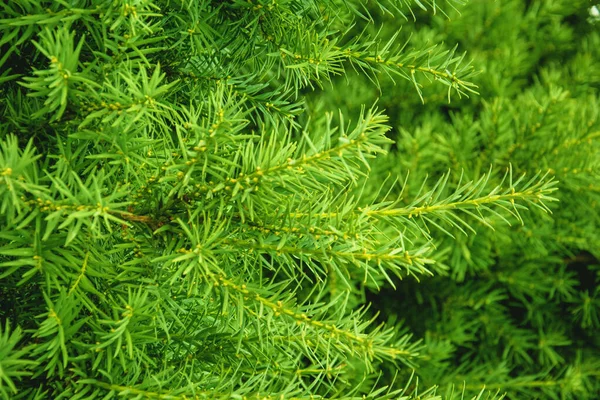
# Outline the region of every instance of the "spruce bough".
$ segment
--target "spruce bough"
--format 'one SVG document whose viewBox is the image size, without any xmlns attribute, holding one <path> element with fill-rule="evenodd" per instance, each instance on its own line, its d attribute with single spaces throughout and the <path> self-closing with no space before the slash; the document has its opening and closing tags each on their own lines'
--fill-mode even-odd
<svg viewBox="0 0 600 400">
<path fill-rule="evenodd" d="M 516 248 L 522 230 L 545 226 L 549 212 L 570 218 L 555 206 L 558 195 L 584 188 L 591 197 L 598 193 L 585 177 L 558 191 L 558 161 L 544 156 L 541 166 L 528 165 L 528 157 L 593 141 L 593 133 L 567 130 L 548 151 L 541 143 L 549 136 L 509 137 L 523 125 L 549 132 L 565 123 L 532 122 L 516 109 L 495 118 L 496 103 L 481 105 L 473 69 L 458 48 L 433 43 L 410 21 L 459 19 L 455 6 L 466 12 L 491 5 L 465 5 L 463 1 L 272 1 L 48 1 L 18 0 L 0 8 L 0 106 L 0 398 L 143 399 L 372 399 L 501 398 L 504 392 L 590 398 L 598 387 L 593 381 L 597 350 L 578 344 L 577 361 L 557 381 L 544 380 L 545 365 L 565 365 L 564 358 L 551 347 L 571 344 L 557 328 L 541 332 L 548 344 L 536 367 L 514 377 L 508 367 L 531 358 L 526 329 L 504 321 L 505 314 L 477 314 L 470 310 L 501 305 L 507 294 L 481 281 L 516 279 L 488 260 L 487 251 Z M 429 104 L 459 98 L 467 119 L 476 114 L 494 121 L 516 114 L 522 123 L 503 123 L 499 143 L 514 141 L 507 154 L 487 157 L 498 142 L 482 140 L 480 161 L 456 162 L 480 142 L 459 130 L 461 121 L 436 121 Z M 572 304 L 574 318 L 586 332 L 598 327 L 598 290 L 579 290 L 571 274 L 549 284 L 557 304 Z M 503 361 L 495 361 L 481 332 L 458 332 L 467 319 L 485 318 L 514 333 L 515 343 L 503 343 Z M 413 137 L 396 111 L 395 99 L 408 94 L 415 99 L 414 127 L 428 120 L 449 131 L 450 146 L 429 130 Z M 548 249 L 548 257 L 596 251 L 592 244 Z M 479 353 L 449 365 L 455 350 L 474 342 Z M 586 226 L 558 232 L 575 241 L 595 236 Z M 566 101 L 563 91 L 554 90 L 539 114 L 551 116 L 552 102 Z M 449 313 L 436 320 L 436 301 L 461 312 L 458 322 Z M 593 146 L 580 170 L 597 177 Z M 374 90 L 381 100 L 352 95 L 352 90 Z M 594 113 L 572 102 L 573 112 Z M 580 311 L 573 298 L 585 295 Z M 531 293 L 510 292 L 518 300 Z M 410 150 L 421 139 L 428 144 Z"/>
</svg>

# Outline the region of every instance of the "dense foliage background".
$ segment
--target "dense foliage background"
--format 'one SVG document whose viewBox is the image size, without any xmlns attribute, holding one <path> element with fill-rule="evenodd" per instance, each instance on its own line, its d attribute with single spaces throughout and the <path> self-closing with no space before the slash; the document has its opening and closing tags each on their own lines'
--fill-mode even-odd
<svg viewBox="0 0 600 400">
<path fill-rule="evenodd" d="M 589 0 L 538 0 L 227 0 L 17 0 L 0 4 L 0 398 L 9 399 L 316 399 L 406 399 L 505 398 L 596 399 L 600 390 L 600 322 L 599 147 L 600 22 Z"/>
<path fill-rule="evenodd" d="M 415 196 L 426 176 L 433 181 L 450 169 L 472 180 L 491 165 L 520 172 L 548 171 L 560 181 L 551 216 L 533 211 L 523 214 L 524 225 L 493 223 L 493 229 L 478 229 L 475 235 L 451 231 L 455 238 L 446 236 L 437 250 L 444 254 L 449 273 L 419 282 L 403 281 L 396 293 L 369 297 L 383 310 L 385 316 L 405 319 L 412 332 L 425 339 L 427 359 L 418 370 L 426 382 L 457 384 L 464 380 L 470 389 L 485 387 L 507 392 L 509 398 L 581 398 L 598 396 L 599 260 L 600 251 L 598 231 L 599 170 L 598 131 L 598 94 L 599 26 L 588 18 L 589 2 L 569 2 L 477 1 L 446 18 L 433 18 L 416 39 L 460 43 L 482 72 L 476 79 L 481 95 L 445 104 L 432 87 L 423 107 L 407 106 L 407 99 L 399 103 L 390 93 L 379 104 L 390 111 L 396 130 L 397 150 L 377 164 L 381 175 L 391 171 L 400 175 L 410 174 L 405 192 Z"/>
</svg>

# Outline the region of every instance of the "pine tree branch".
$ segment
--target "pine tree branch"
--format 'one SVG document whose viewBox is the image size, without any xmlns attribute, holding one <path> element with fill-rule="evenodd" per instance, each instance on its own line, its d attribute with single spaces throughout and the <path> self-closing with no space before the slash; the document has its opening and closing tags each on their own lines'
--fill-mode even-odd
<svg viewBox="0 0 600 400">
<path fill-rule="evenodd" d="M 412 349 L 406 350 L 402 348 L 409 343 L 405 341 L 398 343 L 394 346 L 390 346 L 388 342 L 394 337 L 389 334 L 376 334 L 382 327 L 377 328 L 374 332 L 369 334 L 361 333 L 372 321 L 365 323 L 354 322 L 355 332 L 310 317 L 306 313 L 300 312 L 287 306 L 280 300 L 274 301 L 260 294 L 249 286 L 245 284 L 238 284 L 222 275 L 215 276 L 213 285 L 217 287 L 222 286 L 233 290 L 246 298 L 253 300 L 272 311 L 276 317 L 283 316 L 293 319 L 298 325 L 329 332 L 329 337 L 318 333 L 313 338 L 317 341 L 329 339 L 342 343 L 346 342 L 348 347 L 342 346 L 348 351 L 360 357 L 370 361 L 374 359 L 384 359 L 392 361 L 400 359 L 405 363 L 410 363 L 410 360 L 419 354 Z"/>
<path fill-rule="evenodd" d="M 408 206 L 397 207 L 402 200 L 402 193 L 399 199 L 392 201 L 384 201 L 363 207 L 357 207 L 352 214 L 357 217 L 365 216 L 388 221 L 393 225 L 402 224 L 414 225 L 410 220 L 414 217 L 422 217 L 425 221 L 445 230 L 431 218 L 437 218 L 465 232 L 463 228 L 474 231 L 468 222 L 460 217 L 457 213 L 462 212 L 490 227 L 487 217 L 483 215 L 482 210 L 498 217 L 511 224 L 491 207 L 495 206 L 522 221 L 518 210 L 524 208 L 519 202 L 534 206 L 548 212 L 550 211 L 545 203 L 557 200 L 550 195 L 556 190 L 557 182 L 551 177 L 547 179 L 548 173 L 542 176 L 538 173 L 527 182 L 523 182 L 525 175 L 520 176 L 514 183 L 510 167 L 501 183 L 485 193 L 488 181 L 492 174 L 491 170 L 476 181 L 471 181 L 463 184 L 459 182 L 454 192 L 448 195 L 444 195 L 448 184 L 449 173 L 439 179 L 432 189 L 424 193 L 419 193 L 416 197 Z M 310 217 L 322 219 L 329 219 L 339 217 L 348 219 L 348 213 L 330 212 L 323 213 L 311 213 Z M 287 216 L 297 219 L 305 218 L 310 215 L 302 212 L 291 212 Z M 502 184 L 509 177 L 508 187 L 503 189 Z"/>
</svg>

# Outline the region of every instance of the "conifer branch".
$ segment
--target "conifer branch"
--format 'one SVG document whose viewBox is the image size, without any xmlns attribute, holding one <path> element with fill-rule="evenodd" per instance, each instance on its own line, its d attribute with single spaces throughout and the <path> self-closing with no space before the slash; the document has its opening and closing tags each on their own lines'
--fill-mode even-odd
<svg viewBox="0 0 600 400">
<path fill-rule="evenodd" d="M 547 212 L 551 212 L 545 203 L 557 200 L 550 195 L 556 191 L 557 182 L 547 175 L 536 174 L 528 181 L 524 183 L 524 174 L 513 182 L 512 171 L 510 167 L 501 183 L 491 189 L 487 189 L 487 184 L 493 174 L 491 170 L 475 181 L 470 181 L 463 184 L 459 181 L 453 193 L 446 195 L 450 173 L 446 174 L 439 179 L 431 190 L 422 193 L 425 182 L 414 200 L 407 206 L 399 206 L 403 199 L 402 191 L 398 199 L 391 201 L 386 200 L 363 207 L 356 207 L 352 213 L 342 212 L 307 213 L 301 212 L 290 212 L 287 216 L 294 219 L 303 219 L 308 217 L 321 219 L 350 218 L 359 218 L 363 216 L 376 219 L 388 221 L 393 225 L 407 225 L 420 230 L 413 222 L 414 218 L 419 217 L 426 223 L 430 223 L 446 232 L 433 218 L 439 219 L 465 233 L 465 229 L 475 232 L 470 224 L 457 214 L 461 212 L 488 226 L 493 228 L 488 221 L 489 217 L 485 216 L 483 212 L 499 217 L 510 225 L 508 220 L 491 207 L 496 207 L 515 217 L 522 222 L 519 211 L 525 207 L 518 202 L 536 207 Z M 503 183 L 508 178 L 508 188 L 503 188 Z"/>
<path fill-rule="evenodd" d="M 221 275 L 213 278 L 215 287 L 223 287 L 233 290 L 246 298 L 250 299 L 271 310 L 276 317 L 282 316 L 291 318 L 299 325 L 312 329 L 329 332 L 329 336 L 316 332 L 312 340 L 312 346 L 330 346 L 328 339 L 338 342 L 343 352 L 349 352 L 361 358 L 371 361 L 375 359 L 384 359 L 392 361 L 399 360 L 410 365 L 412 359 L 418 356 L 415 345 L 410 345 L 408 341 L 409 337 L 404 337 L 398 342 L 391 345 L 389 342 L 395 337 L 391 331 L 383 332 L 381 326 L 368 334 L 361 332 L 374 321 L 360 323 L 357 319 L 352 318 L 353 331 L 311 317 L 305 313 L 289 307 L 282 300 L 271 300 L 245 284 L 238 284 L 225 276 Z M 307 343 L 305 337 L 302 333 L 303 342 Z M 358 312 L 358 317 L 363 313 Z"/>
<path fill-rule="evenodd" d="M 429 249 L 425 248 L 410 252 L 403 248 L 397 248 L 380 252 L 369 252 L 365 249 L 361 251 L 349 251 L 343 250 L 346 246 L 341 245 L 339 250 L 330 245 L 326 247 L 316 248 L 306 248 L 259 243 L 237 240 L 225 240 L 223 244 L 228 244 L 236 248 L 249 249 L 258 252 L 264 252 L 277 255 L 285 254 L 300 257 L 306 256 L 324 262 L 332 260 L 345 260 L 354 264 L 360 269 L 364 271 L 364 283 L 368 282 L 380 273 L 382 267 L 389 270 L 399 277 L 403 278 L 404 274 L 416 276 L 421 274 L 432 275 L 426 265 L 435 263 L 432 259 L 425 257 Z M 378 268 L 371 267 L 371 263 L 375 264 Z M 335 270 L 337 264 L 332 264 Z"/>
<path fill-rule="evenodd" d="M 391 77 L 399 76 L 413 83 L 422 101 L 424 101 L 421 90 L 422 85 L 417 81 L 417 72 L 434 81 L 439 81 L 448 87 L 448 102 L 453 90 L 460 96 L 471 94 L 477 94 L 477 85 L 467 80 L 475 74 L 470 64 L 462 65 L 466 55 L 456 55 L 457 46 L 450 50 L 437 49 L 437 45 L 426 49 L 413 49 L 407 52 L 408 41 L 399 47 L 396 43 L 399 34 L 397 33 L 382 46 L 377 37 L 359 35 L 348 43 L 341 46 L 336 45 L 337 41 L 326 38 L 311 38 L 307 40 L 318 40 L 321 47 L 314 47 L 310 49 L 295 51 L 280 47 L 280 55 L 286 69 L 290 70 L 291 74 L 289 79 L 295 80 L 286 84 L 306 85 L 316 79 L 318 83 L 322 76 L 327 80 L 331 80 L 331 76 L 343 74 L 345 61 L 368 76 L 372 76 L 377 84 L 376 73 L 383 72 Z"/>
<path fill-rule="evenodd" d="M 434 52 L 435 47 L 425 50 L 413 51 L 407 54 L 392 55 L 388 54 L 395 38 L 394 36 L 382 49 L 372 50 L 368 48 L 357 51 L 353 50 L 351 45 L 339 50 L 347 59 L 365 71 L 367 64 L 380 68 L 390 76 L 398 75 L 407 80 L 412 82 L 423 103 L 421 85 L 416 78 L 416 74 L 420 73 L 448 86 L 448 102 L 450 102 L 452 89 L 460 96 L 468 97 L 468 93 L 477 94 L 477 85 L 466 79 L 473 74 L 469 66 L 461 67 L 465 54 L 455 58 L 456 47 L 450 51 L 440 51 Z M 451 67 L 455 71 L 449 71 Z"/>
<path fill-rule="evenodd" d="M 406 207 L 397 207 L 398 201 L 379 207 L 363 207 L 363 212 L 372 217 L 393 219 L 395 217 L 406 218 L 421 217 L 427 222 L 439 227 L 431 218 L 438 218 L 465 233 L 463 227 L 474 232 L 473 228 L 464 220 L 457 215 L 459 211 L 465 213 L 480 222 L 493 229 L 483 211 L 499 217 L 510 225 L 509 221 L 491 207 L 495 206 L 508 213 L 523 223 L 518 208 L 525 209 L 519 202 L 534 206 L 546 212 L 551 212 L 545 203 L 558 200 L 550 195 L 556 191 L 557 182 L 546 174 L 542 176 L 536 174 L 528 181 L 524 183 L 525 174 L 521 175 L 517 180 L 513 182 L 513 174 L 511 166 L 504 176 L 501 183 L 486 193 L 487 184 L 492 174 L 491 170 L 477 180 L 464 183 L 459 182 L 454 192 L 444 198 L 443 195 L 448 182 L 449 173 L 439 179 L 432 189 L 422 194 L 418 194 L 415 199 Z M 509 180 L 507 189 L 502 188 L 503 184 L 508 176 Z"/>
<path fill-rule="evenodd" d="M 430 0 L 372 0 L 377 4 L 382 11 L 394 15 L 396 11 L 401 16 L 407 20 L 409 20 L 407 13 L 411 15 L 412 18 L 415 22 L 417 19 L 415 10 L 421 10 L 427 12 L 431 11 L 434 15 L 438 12 L 447 17 L 448 17 L 447 13 L 438 4 L 442 1 Z M 450 7 L 455 10 L 457 10 L 455 5 L 465 5 L 469 0 L 445 0 L 444 2 Z"/>
</svg>

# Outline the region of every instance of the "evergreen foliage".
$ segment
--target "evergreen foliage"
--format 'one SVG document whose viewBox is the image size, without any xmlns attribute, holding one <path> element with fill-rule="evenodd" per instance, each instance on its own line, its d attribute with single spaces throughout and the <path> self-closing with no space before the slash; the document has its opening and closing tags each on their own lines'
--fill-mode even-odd
<svg viewBox="0 0 600 400">
<path fill-rule="evenodd" d="M 600 325 L 600 240 L 598 234 L 600 32 L 589 1 L 335 0 L 17 0 L 0 6 L 0 399 L 407 399 L 510 398 L 595 399 L 600 391 L 599 331 Z"/>
</svg>

